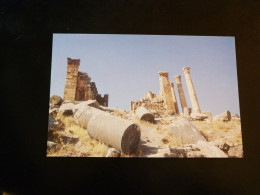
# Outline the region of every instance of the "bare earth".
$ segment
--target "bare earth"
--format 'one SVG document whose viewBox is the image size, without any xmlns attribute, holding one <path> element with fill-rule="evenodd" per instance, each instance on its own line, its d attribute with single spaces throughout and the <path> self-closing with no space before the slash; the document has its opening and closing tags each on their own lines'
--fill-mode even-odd
<svg viewBox="0 0 260 195">
<path fill-rule="evenodd" d="M 137 119 L 135 115 L 131 113 L 126 113 L 116 114 L 116 116 L 132 121 L 140 125 L 141 133 L 141 145 L 139 154 L 132 156 L 121 154 L 121 157 L 173 157 L 177 158 L 186 157 L 190 157 L 194 158 L 201 157 L 207 157 L 202 154 L 199 149 L 191 145 L 183 144 L 181 138 L 175 136 L 171 130 L 171 124 L 181 117 L 172 116 L 163 118 L 156 118 L 157 123 L 153 124 Z M 73 123 L 73 117 L 64 117 L 57 115 L 56 118 L 60 118 L 63 125 L 63 127 L 57 127 L 58 131 L 49 133 L 49 138 L 52 137 L 51 141 L 58 143 L 57 146 L 47 150 L 47 156 L 67 156 L 90 157 L 105 157 L 109 147 L 106 145 L 90 137 L 85 129 L 83 129 Z M 241 129 L 240 121 L 219 122 L 207 120 L 209 121 L 191 121 L 194 126 L 198 129 L 207 140 L 220 148 L 230 157 L 243 157 Z M 60 135 L 66 135 L 71 138 L 69 142 L 64 143 L 64 138 Z M 59 137 L 61 141 L 54 139 L 55 137 Z M 72 138 L 77 138 L 74 144 Z M 224 151 L 223 146 L 228 146 Z"/>
</svg>

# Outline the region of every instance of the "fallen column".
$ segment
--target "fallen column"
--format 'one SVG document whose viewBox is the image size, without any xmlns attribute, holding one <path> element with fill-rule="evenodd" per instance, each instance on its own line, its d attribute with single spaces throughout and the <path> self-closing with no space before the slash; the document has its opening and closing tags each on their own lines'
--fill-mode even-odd
<svg viewBox="0 0 260 195">
<path fill-rule="evenodd" d="M 96 114 L 92 117 L 90 119 L 88 122 L 87 128 L 88 132 L 92 137 L 101 141 L 102 142 L 119 150 L 126 154 L 133 154 L 137 153 L 139 148 L 140 142 L 141 133 L 139 125 L 136 124 L 121 118 L 116 117 L 109 114 L 101 111 Z"/>
<path fill-rule="evenodd" d="M 96 114 L 100 113 L 104 113 L 104 111 L 102 111 L 93 107 L 92 107 L 85 105 L 81 105 L 80 109 L 79 107 L 78 109 L 74 115 L 74 123 L 85 129 L 87 129 L 87 126 L 90 119 Z"/>
<path fill-rule="evenodd" d="M 80 126 L 88 131 L 89 135 L 96 139 L 121 151 L 126 154 L 132 154 L 137 153 L 139 146 L 141 134 L 140 127 L 136 124 L 128 121 L 124 119 L 113 116 L 110 114 L 98 109 L 92 107 L 86 106 L 81 106 L 77 111 L 74 116 L 74 122 Z"/>
<path fill-rule="evenodd" d="M 149 112 L 145 107 L 141 106 L 142 107 L 138 107 L 135 112 L 137 117 L 141 120 L 147 121 L 153 123 L 154 123 L 154 115 Z"/>
</svg>

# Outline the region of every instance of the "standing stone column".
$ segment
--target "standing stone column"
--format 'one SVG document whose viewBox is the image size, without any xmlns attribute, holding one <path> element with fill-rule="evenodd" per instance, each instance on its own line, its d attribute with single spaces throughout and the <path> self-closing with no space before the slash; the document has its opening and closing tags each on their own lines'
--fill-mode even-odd
<svg viewBox="0 0 260 195">
<path fill-rule="evenodd" d="M 174 106 L 176 110 L 176 114 L 179 114 L 179 111 L 177 102 L 176 95 L 174 89 L 174 85 L 175 84 L 171 83 L 171 90 L 173 98 Z"/>
<path fill-rule="evenodd" d="M 181 81 L 181 77 L 180 75 L 176 75 L 175 78 L 175 79 L 177 86 L 180 100 L 183 113 L 184 113 L 184 110 L 188 108 L 185 96 L 182 85 Z"/>
<path fill-rule="evenodd" d="M 168 72 L 158 72 L 159 76 L 160 86 L 160 95 L 164 100 L 165 105 L 167 110 L 172 110 L 175 114 L 176 112 L 176 111 L 173 100 L 171 89 L 170 82 L 168 76 Z"/>
<path fill-rule="evenodd" d="M 192 68 L 188 67 L 184 67 L 183 70 L 185 77 L 188 90 L 191 102 L 193 108 L 193 112 L 195 113 L 199 113 L 201 112 L 200 109 L 198 101 L 194 87 L 193 82 L 192 82 L 189 70 Z"/>
</svg>

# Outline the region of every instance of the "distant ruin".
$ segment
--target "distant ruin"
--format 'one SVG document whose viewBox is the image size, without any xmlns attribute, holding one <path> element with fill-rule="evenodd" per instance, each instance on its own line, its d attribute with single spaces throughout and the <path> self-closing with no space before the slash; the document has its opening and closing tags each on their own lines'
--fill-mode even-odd
<svg viewBox="0 0 260 195">
<path fill-rule="evenodd" d="M 180 113 L 178 106 L 173 82 L 170 82 L 168 72 L 164 72 L 160 71 L 159 73 L 158 71 L 159 77 L 160 89 L 158 97 L 154 92 L 149 91 L 145 96 L 138 101 L 132 101 L 130 107 L 132 111 L 135 111 L 138 107 L 143 106 L 149 110 L 153 110 L 159 113 L 165 112 L 166 111 L 171 112 L 175 115 L 179 115 Z M 176 81 L 180 101 L 183 115 L 189 116 L 191 113 L 201 113 L 198 101 L 193 84 L 191 78 L 189 70 L 192 69 L 189 67 L 184 67 L 183 70 L 185 77 L 188 90 L 192 106 L 192 109 L 187 107 L 187 103 L 182 85 L 181 78 L 180 74 L 175 76 L 175 83 Z"/>
<path fill-rule="evenodd" d="M 67 70 L 66 81 L 64 91 L 64 96 L 63 98 L 65 102 L 67 100 L 76 101 L 97 100 L 99 104 L 104 106 L 108 106 L 108 94 L 105 94 L 103 98 L 98 92 L 95 82 L 91 82 L 91 77 L 89 77 L 87 73 L 78 71 L 78 69 L 80 65 L 80 59 L 75 59 L 67 58 Z"/>
</svg>

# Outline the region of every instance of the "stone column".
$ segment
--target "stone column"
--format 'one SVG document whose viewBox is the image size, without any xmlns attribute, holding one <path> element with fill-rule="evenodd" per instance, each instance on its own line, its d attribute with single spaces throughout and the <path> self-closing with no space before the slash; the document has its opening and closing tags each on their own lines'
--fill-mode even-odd
<svg viewBox="0 0 260 195">
<path fill-rule="evenodd" d="M 168 72 L 158 72 L 159 76 L 160 86 L 160 96 L 163 98 L 165 106 L 167 110 L 172 110 L 175 114 L 176 112 L 176 111 L 173 100 L 171 89 L 170 82 L 168 76 Z"/>
<path fill-rule="evenodd" d="M 177 102 L 176 95 L 174 89 L 174 85 L 175 84 L 171 83 L 171 90 L 173 98 L 174 105 L 176 112 L 176 114 L 179 114 L 179 111 Z"/>
<path fill-rule="evenodd" d="M 192 82 L 189 70 L 192 68 L 188 67 L 184 67 L 183 70 L 185 77 L 188 90 L 192 106 L 193 110 L 192 112 L 196 113 L 200 113 L 201 112 L 200 109 L 198 101 L 194 87 L 193 82 Z"/>
<path fill-rule="evenodd" d="M 183 113 L 184 113 L 184 108 L 188 108 L 185 96 L 182 85 L 181 81 L 181 77 L 180 75 L 176 75 L 175 78 L 175 79 L 177 86 L 180 100 Z"/>
</svg>

